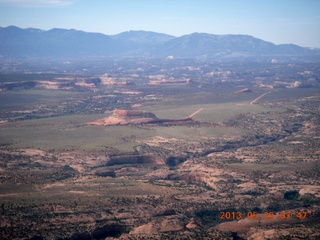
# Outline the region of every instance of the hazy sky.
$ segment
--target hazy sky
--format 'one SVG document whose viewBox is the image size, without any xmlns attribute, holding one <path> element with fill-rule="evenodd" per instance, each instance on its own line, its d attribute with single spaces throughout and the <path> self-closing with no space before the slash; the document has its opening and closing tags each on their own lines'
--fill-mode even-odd
<svg viewBox="0 0 320 240">
<path fill-rule="evenodd" d="M 215 34 L 248 34 L 277 44 L 282 43 L 292 43 L 308 47 L 320 47 L 320 0 L 315 0 L 0 0 L 0 26 L 4 27 L 14 25 L 23 28 L 31 27 L 46 30 L 53 28 L 60 28 L 75 29 L 93 32 L 99 32 L 107 34 L 114 34 L 130 30 L 145 30 L 165 33 L 178 36 L 195 32 L 203 32 Z"/>
</svg>

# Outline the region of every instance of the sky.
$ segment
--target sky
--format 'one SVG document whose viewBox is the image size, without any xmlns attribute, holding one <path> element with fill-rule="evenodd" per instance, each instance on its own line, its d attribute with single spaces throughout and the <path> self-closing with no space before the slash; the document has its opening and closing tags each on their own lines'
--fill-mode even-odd
<svg viewBox="0 0 320 240">
<path fill-rule="evenodd" d="M 98 32 L 111 35 L 130 30 L 142 30 L 158 32 L 179 36 L 196 32 L 202 32 L 214 34 L 247 34 L 276 44 L 291 43 L 306 47 L 315 47 L 320 48 L 320 0 L 315 0 L 0 0 L 0 27 L 13 25 L 23 28 L 36 28 L 47 30 L 54 28 L 76 29 L 91 32 Z"/>
</svg>

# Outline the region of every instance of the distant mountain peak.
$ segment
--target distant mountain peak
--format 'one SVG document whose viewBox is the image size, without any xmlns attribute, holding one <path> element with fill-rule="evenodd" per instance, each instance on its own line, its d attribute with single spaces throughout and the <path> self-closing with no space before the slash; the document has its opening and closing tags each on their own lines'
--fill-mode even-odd
<svg viewBox="0 0 320 240">
<path fill-rule="evenodd" d="M 169 56 L 176 58 L 207 58 L 222 59 L 249 58 L 283 56 L 287 57 L 291 56 L 314 55 L 319 56 L 319 49 L 314 50 L 309 48 L 305 48 L 292 44 L 283 44 L 277 45 L 254 37 L 249 35 L 237 34 L 230 34 L 220 35 L 198 32 L 196 32 L 178 37 L 162 33 L 140 30 L 132 30 L 113 35 L 107 35 L 99 33 L 94 33 L 71 29 L 54 28 L 50 30 L 46 31 L 34 28 L 21 29 L 15 26 L 10 26 L 6 27 L 0 27 L 0 56 L 21 57 L 31 56 L 36 57 L 62 57 L 66 58 L 75 57 L 101 56 L 108 57 L 136 57 L 165 58 Z"/>
<path fill-rule="evenodd" d="M 25 30 L 32 33 L 41 33 L 46 31 L 40 29 L 34 28 L 29 28 L 25 29 Z"/>
<path fill-rule="evenodd" d="M 153 31 L 135 30 L 132 30 L 124 32 L 111 36 L 114 40 L 127 41 L 129 41 L 138 45 L 146 45 L 148 46 L 157 44 L 165 42 L 174 38 L 176 37 L 169 35 L 161 33 L 151 32 Z"/>
</svg>

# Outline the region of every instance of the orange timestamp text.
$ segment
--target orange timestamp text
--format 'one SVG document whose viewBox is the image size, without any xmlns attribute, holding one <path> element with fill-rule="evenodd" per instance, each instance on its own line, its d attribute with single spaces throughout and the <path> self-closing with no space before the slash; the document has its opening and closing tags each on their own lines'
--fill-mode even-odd
<svg viewBox="0 0 320 240">
<path fill-rule="evenodd" d="M 265 212 L 261 214 L 260 214 L 256 212 L 250 212 L 246 213 L 238 212 L 221 211 L 220 214 L 220 219 L 225 220 L 240 220 L 245 218 L 249 219 L 254 220 L 262 219 L 269 220 L 275 219 L 277 214 L 273 212 Z M 278 214 L 279 218 L 284 220 L 292 218 L 302 219 L 306 219 L 307 217 L 307 212 L 302 211 L 294 213 L 293 213 L 289 211 L 283 211 Z"/>
</svg>

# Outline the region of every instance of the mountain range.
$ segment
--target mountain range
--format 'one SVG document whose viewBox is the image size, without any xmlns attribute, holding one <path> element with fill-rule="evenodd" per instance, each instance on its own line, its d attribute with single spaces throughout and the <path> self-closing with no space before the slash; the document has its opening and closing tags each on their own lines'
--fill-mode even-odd
<svg viewBox="0 0 320 240">
<path fill-rule="evenodd" d="M 248 58 L 268 56 L 268 57 L 283 56 L 287 57 L 293 56 L 297 57 L 308 56 L 319 56 L 320 50 L 301 47 L 293 44 L 282 44 L 278 45 L 247 35 L 218 35 L 203 33 L 194 33 L 177 37 L 161 33 L 145 31 L 129 31 L 114 35 L 108 35 L 97 33 L 86 32 L 72 29 L 62 29 L 56 28 L 46 31 L 33 28 L 22 29 L 15 26 L 0 27 L 0 56 L 5 57 L 21 58 L 36 57 L 53 57 L 64 58 L 87 57 L 124 57 L 137 58 L 141 57 L 150 58 L 208 58 L 221 59 Z"/>
</svg>

